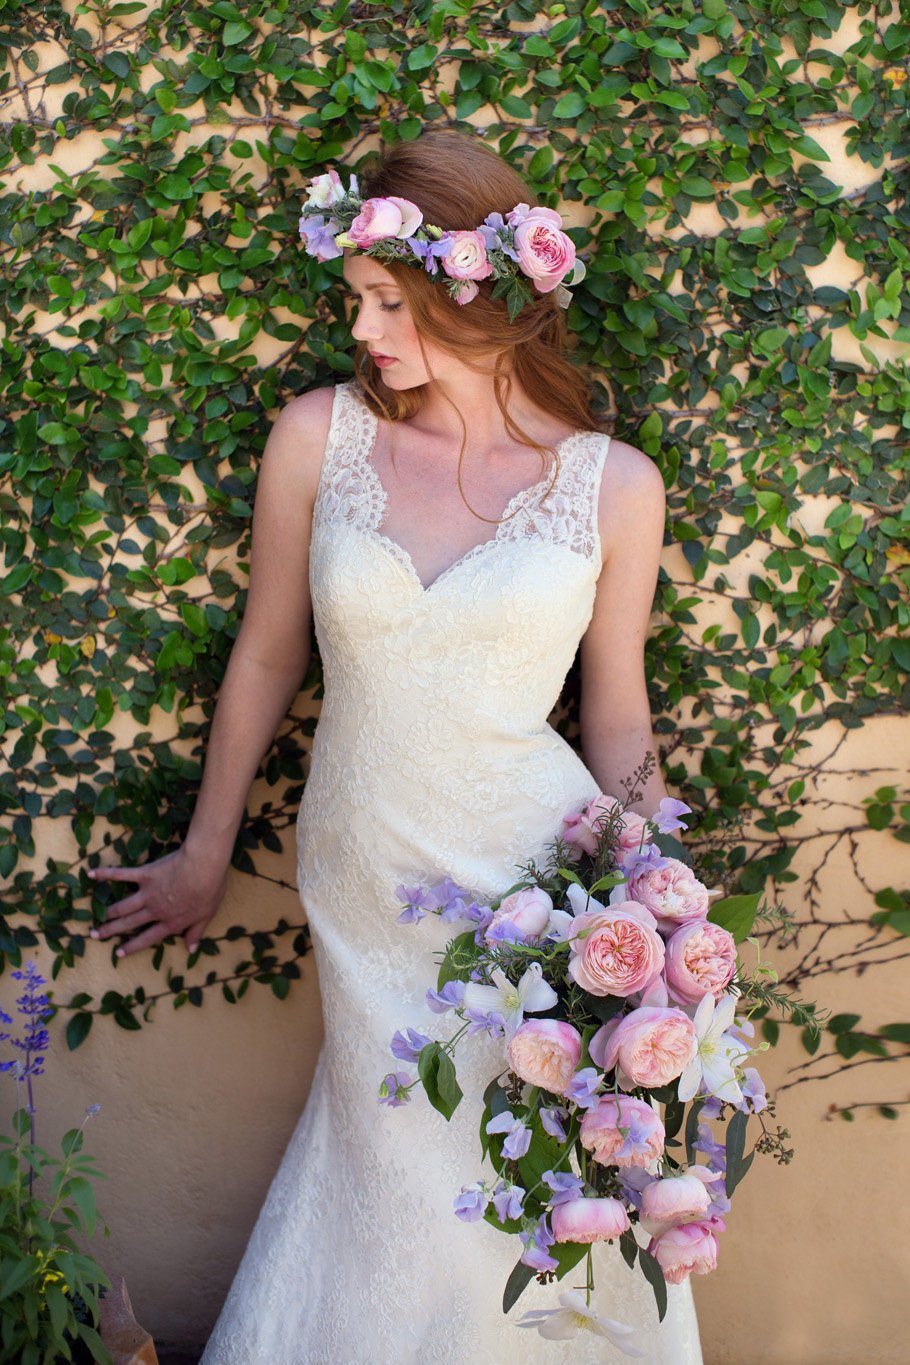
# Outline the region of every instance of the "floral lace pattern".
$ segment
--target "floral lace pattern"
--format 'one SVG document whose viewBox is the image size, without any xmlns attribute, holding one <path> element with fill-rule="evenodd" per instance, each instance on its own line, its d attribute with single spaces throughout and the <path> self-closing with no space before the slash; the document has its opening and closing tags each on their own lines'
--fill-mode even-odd
<svg viewBox="0 0 910 1365">
<path fill-rule="evenodd" d="M 386 496 L 370 460 L 378 425 L 354 380 L 337 386 L 313 518 L 309 568 L 314 620 L 324 670 L 325 694 L 297 825 L 298 884 L 312 933 L 326 1035 L 310 1094 L 261 1210 L 200 1365 L 564 1365 L 606 1365 L 626 1359 L 601 1337 L 551 1343 L 514 1324 L 527 1309 L 552 1306 L 580 1275 L 544 1287 L 533 1280 L 507 1317 L 500 1296 L 518 1253 L 512 1241 L 483 1223 L 463 1224 L 451 1209 L 460 1187 L 480 1175 L 478 1136 L 483 1085 L 502 1065 L 502 1043 L 478 1037 L 459 1069 L 465 1097 L 449 1124 L 418 1095 L 404 1108 L 379 1106 L 376 1091 L 383 1072 L 400 1068 L 387 1049 L 394 1030 L 410 1025 L 434 1037 L 448 1037 L 452 1022 L 425 1010 L 425 990 L 436 983 L 437 955 L 452 930 L 434 918 L 407 927 L 396 923 L 395 885 L 450 876 L 484 899 L 504 890 L 529 856 L 543 857 L 567 810 L 598 789 L 580 756 L 546 723 L 591 616 L 601 560 L 596 504 L 610 437 L 579 431 L 561 444 L 557 484 L 543 497 L 550 477 L 510 500 L 517 513 L 425 587 L 405 551 L 381 534 Z M 652 1291 L 612 1245 L 595 1246 L 598 1311 L 632 1324 L 653 1365 L 699 1365 L 702 1360 L 691 1287 L 670 1285 L 668 1316 L 659 1325 Z"/>
</svg>

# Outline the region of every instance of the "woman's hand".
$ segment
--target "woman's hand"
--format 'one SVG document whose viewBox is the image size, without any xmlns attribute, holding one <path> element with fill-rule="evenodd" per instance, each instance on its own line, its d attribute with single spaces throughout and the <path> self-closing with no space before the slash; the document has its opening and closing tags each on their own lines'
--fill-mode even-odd
<svg viewBox="0 0 910 1365">
<path fill-rule="evenodd" d="M 188 853 L 185 845 L 175 851 L 139 867 L 100 867 L 89 870 L 87 874 L 94 881 L 120 881 L 137 883 L 139 889 L 107 908 L 107 921 L 90 931 L 91 938 L 104 939 L 116 934 L 129 934 L 138 929 L 143 931 L 117 948 L 117 956 L 124 956 L 155 944 L 172 934 L 184 932 L 187 949 L 194 952 L 206 926 L 216 912 L 225 893 L 229 863 L 208 863 Z"/>
</svg>

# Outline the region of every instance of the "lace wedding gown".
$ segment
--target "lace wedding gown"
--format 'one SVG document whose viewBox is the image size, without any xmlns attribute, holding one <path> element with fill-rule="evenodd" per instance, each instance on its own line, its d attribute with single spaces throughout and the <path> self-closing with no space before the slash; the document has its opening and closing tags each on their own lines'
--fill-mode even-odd
<svg viewBox="0 0 910 1365">
<path fill-rule="evenodd" d="M 338 385 L 314 513 L 310 572 L 314 618 L 324 671 L 325 693 L 298 823 L 298 884 L 312 934 L 326 1034 L 310 1093 L 275 1177 L 200 1365 L 583 1365 L 628 1360 L 609 1341 L 585 1331 L 569 1341 L 550 1341 L 514 1323 L 528 1308 L 558 1307 L 558 1293 L 583 1281 L 583 1266 L 545 1287 L 533 1279 L 507 1317 L 501 1296 L 521 1244 L 483 1222 L 465 1224 L 452 1211 L 462 1185 L 493 1173 L 481 1164 L 478 1137 L 482 1089 L 504 1065 L 503 1044 L 482 1033 L 465 1041 L 456 1058 L 464 1099 L 448 1124 L 417 1088 L 401 1108 L 377 1103 L 382 1075 L 406 1067 L 388 1052 L 393 1031 L 410 1025 L 434 1037 L 450 1037 L 455 1017 L 430 1014 L 424 992 L 436 983 L 436 954 L 456 929 L 430 915 L 417 925 L 398 925 L 395 886 L 450 877 L 484 900 L 504 891 L 528 857 L 542 859 L 567 810 L 599 789 L 575 751 L 546 723 L 592 613 L 601 555 L 595 510 L 609 436 L 580 430 L 561 443 L 559 481 L 544 501 L 550 475 L 512 499 L 496 532 L 423 587 L 406 552 L 380 532 L 387 497 L 370 460 L 378 425 L 354 380 Z M 660 1325 L 651 1288 L 623 1262 L 616 1243 L 594 1246 L 596 1311 L 634 1326 L 647 1361 L 664 1365 L 700 1365 L 702 1358 L 690 1285 L 669 1286 L 669 1311 Z"/>
</svg>

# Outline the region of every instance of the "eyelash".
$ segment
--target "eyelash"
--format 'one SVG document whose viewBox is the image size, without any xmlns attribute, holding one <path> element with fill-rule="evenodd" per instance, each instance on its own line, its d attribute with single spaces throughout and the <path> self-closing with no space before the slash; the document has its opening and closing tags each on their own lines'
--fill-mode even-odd
<svg viewBox="0 0 910 1365">
<path fill-rule="evenodd" d="M 380 304 L 380 308 L 384 311 L 396 311 L 401 308 L 402 304 L 403 303 L 399 302 L 392 305 Z M 359 300 L 354 295 L 351 300 L 355 306 L 359 306 Z"/>
</svg>

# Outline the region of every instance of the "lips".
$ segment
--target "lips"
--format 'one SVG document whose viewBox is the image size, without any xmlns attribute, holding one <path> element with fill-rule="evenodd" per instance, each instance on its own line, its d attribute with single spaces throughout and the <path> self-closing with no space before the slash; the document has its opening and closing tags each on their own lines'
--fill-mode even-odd
<svg viewBox="0 0 910 1365">
<path fill-rule="evenodd" d="M 394 357 L 387 356 L 383 354 L 370 351 L 369 353 L 374 360 L 387 360 L 394 359 Z"/>
</svg>

